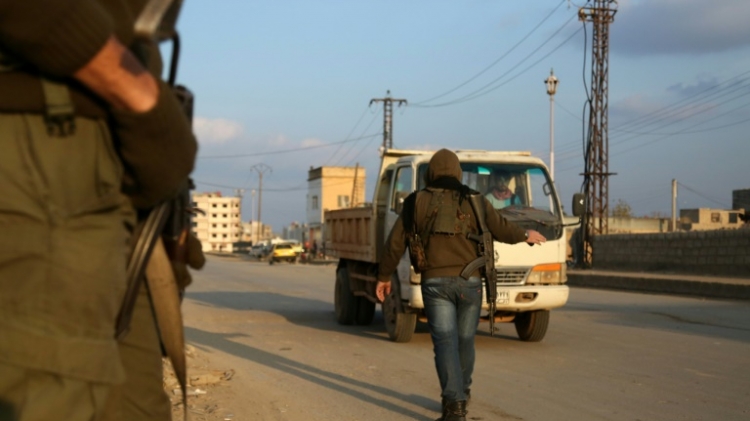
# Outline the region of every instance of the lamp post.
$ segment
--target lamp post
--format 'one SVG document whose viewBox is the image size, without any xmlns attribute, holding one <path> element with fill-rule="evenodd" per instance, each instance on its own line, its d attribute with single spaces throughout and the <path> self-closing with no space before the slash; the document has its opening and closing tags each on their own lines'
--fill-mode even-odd
<svg viewBox="0 0 750 421">
<path fill-rule="evenodd" d="M 549 158 L 550 166 L 550 174 L 553 181 L 554 181 L 554 97 L 558 83 L 558 79 L 554 76 L 553 69 L 551 69 L 549 77 L 545 80 L 546 88 L 547 92 L 550 97 L 550 160 Z"/>
</svg>

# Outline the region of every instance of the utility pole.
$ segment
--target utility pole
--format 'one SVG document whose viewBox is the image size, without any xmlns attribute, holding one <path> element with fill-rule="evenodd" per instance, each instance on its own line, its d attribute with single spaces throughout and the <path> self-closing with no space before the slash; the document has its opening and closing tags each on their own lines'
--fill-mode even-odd
<svg viewBox="0 0 750 421">
<path fill-rule="evenodd" d="M 261 241 L 262 226 L 261 217 L 262 193 L 262 186 L 263 174 L 267 172 L 272 172 L 272 168 L 265 164 L 261 163 L 255 165 L 251 167 L 251 170 L 257 171 L 259 176 L 258 199 L 258 241 Z"/>
<path fill-rule="evenodd" d="M 554 180 L 554 97 L 559 80 L 554 76 L 553 69 L 551 69 L 549 77 L 545 80 L 546 88 L 548 94 L 550 98 L 550 170 L 550 175 L 553 182 Z"/>
<path fill-rule="evenodd" d="M 677 182 L 675 178 L 672 181 L 672 231 L 675 232 L 677 231 L 676 220 L 677 222 Z"/>
<path fill-rule="evenodd" d="M 246 189 L 235 189 L 235 194 L 239 199 L 239 205 L 240 223 L 239 230 L 241 234 L 243 232 L 242 227 L 241 213 L 242 207 L 242 201 L 245 190 Z M 233 227 L 230 231 L 230 235 L 233 239 L 236 231 Z M 243 241 L 241 237 L 239 241 Z"/>
<path fill-rule="evenodd" d="M 356 202 L 357 192 L 358 192 L 357 187 L 358 166 L 359 167 L 358 163 L 356 163 L 354 172 L 352 194 L 350 200 L 349 207 L 354 207 Z"/>
<path fill-rule="evenodd" d="M 255 189 L 251 189 L 251 199 L 250 208 L 251 216 L 250 220 L 251 238 L 253 245 L 257 245 L 257 239 L 253 237 L 253 233 L 254 211 L 255 193 Z"/>
<path fill-rule="evenodd" d="M 397 99 L 391 98 L 390 90 L 388 90 L 385 98 L 374 98 L 370 101 L 370 105 L 376 102 L 383 102 L 384 110 L 384 120 L 383 143 L 383 149 L 389 149 L 393 148 L 392 125 L 392 121 L 393 103 L 395 102 L 400 106 L 407 103 L 407 99 Z"/>
<path fill-rule="evenodd" d="M 593 23 L 591 91 L 589 98 L 589 113 L 588 140 L 585 156 L 584 185 L 586 200 L 586 209 L 582 223 L 582 265 L 589 268 L 592 264 L 592 243 L 593 235 L 608 234 L 608 200 L 609 196 L 608 185 L 608 177 L 613 174 L 608 171 L 608 64 L 609 42 L 609 25 L 613 22 L 617 4 L 616 0 L 593 0 L 590 7 L 584 7 L 579 10 L 579 17 L 581 21 Z"/>
</svg>

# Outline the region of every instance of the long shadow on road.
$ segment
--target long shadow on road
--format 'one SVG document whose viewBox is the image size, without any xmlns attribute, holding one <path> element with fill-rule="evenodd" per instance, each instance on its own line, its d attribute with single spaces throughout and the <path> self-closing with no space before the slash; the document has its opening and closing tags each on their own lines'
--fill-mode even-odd
<svg viewBox="0 0 750 421">
<path fill-rule="evenodd" d="M 267 292 L 247 292 L 227 291 L 193 292 L 187 292 L 187 298 L 212 307 L 243 311 L 263 311 L 273 313 L 285 318 L 288 322 L 305 327 L 348 334 L 356 336 L 380 340 L 389 340 L 384 334 L 385 328 L 380 309 L 376 306 L 375 315 L 370 325 L 346 326 L 338 324 L 335 319 L 335 314 L 330 302 L 323 301 L 304 297 Z M 425 324 L 418 323 L 415 334 L 424 334 L 428 332 Z"/>
<path fill-rule="evenodd" d="M 393 390 L 327 371 L 247 345 L 236 342 L 232 339 L 248 337 L 248 335 L 237 333 L 216 333 L 194 328 L 186 327 L 185 332 L 191 343 L 200 344 L 206 347 L 214 348 L 241 358 L 250 360 L 276 370 L 289 374 L 339 393 L 346 394 L 360 400 L 416 420 L 431 421 L 432 417 L 420 414 L 397 404 L 370 395 L 353 388 L 363 389 L 406 402 L 428 408 L 436 405 L 435 400 L 419 395 L 407 395 L 398 393 Z"/>
</svg>

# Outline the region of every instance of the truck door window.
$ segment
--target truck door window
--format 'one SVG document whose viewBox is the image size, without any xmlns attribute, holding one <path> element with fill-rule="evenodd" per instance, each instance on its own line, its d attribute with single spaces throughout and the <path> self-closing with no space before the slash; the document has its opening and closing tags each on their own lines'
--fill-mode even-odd
<svg viewBox="0 0 750 421">
<path fill-rule="evenodd" d="M 412 182 L 413 178 L 412 176 L 413 172 L 412 167 L 399 167 L 397 171 L 395 182 L 391 199 L 390 209 L 395 212 L 401 208 L 397 205 L 413 192 Z"/>
<path fill-rule="evenodd" d="M 383 210 L 388 202 L 388 201 L 392 178 L 393 174 L 393 170 L 390 169 L 383 172 L 379 181 L 378 186 L 377 198 L 378 206 L 383 206 Z"/>
</svg>

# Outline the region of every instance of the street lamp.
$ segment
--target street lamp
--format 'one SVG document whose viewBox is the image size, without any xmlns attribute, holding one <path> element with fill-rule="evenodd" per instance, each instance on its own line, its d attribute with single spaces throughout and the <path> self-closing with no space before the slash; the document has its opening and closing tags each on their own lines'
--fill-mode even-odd
<svg viewBox="0 0 750 421">
<path fill-rule="evenodd" d="M 550 174 L 553 181 L 554 181 L 554 97 L 558 83 L 558 79 L 554 76 L 553 69 L 551 69 L 549 77 L 545 80 L 546 88 L 547 92 L 550 97 L 550 167 Z"/>
</svg>

